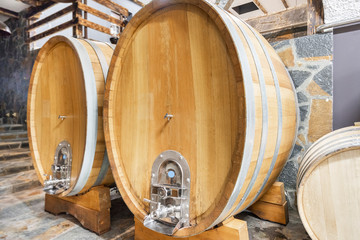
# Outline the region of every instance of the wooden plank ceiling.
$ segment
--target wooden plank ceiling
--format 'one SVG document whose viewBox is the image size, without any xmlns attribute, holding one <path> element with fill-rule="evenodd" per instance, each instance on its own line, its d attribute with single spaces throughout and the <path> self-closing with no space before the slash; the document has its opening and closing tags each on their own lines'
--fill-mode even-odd
<svg viewBox="0 0 360 240">
<path fill-rule="evenodd" d="M 29 9 L 30 12 L 45 9 L 55 3 L 50 0 L 0 0 L 0 21 L 4 22 L 10 18 L 17 18 L 19 17 L 19 13 L 27 9 Z"/>
<path fill-rule="evenodd" d="M 298 7 L 307 4 L 307 0 L 229 0 L 225 7 L 227 9 L 236 16 L 244 20 L 252 19 L 255 18 L 280 12 L 284 11 L 288 9 Z"/>
<path fill-rule="evenodd" d="M 225 7 L 236 16 L 242 19 L 246 20 L 279 12 L 292 8 L 307 4 L 307 0 L 229 0 Z M 13 17 L 14 13 L 18 13 L 23 10 L 30 7 L 39 7 L 50 0 L 0 0 L 0 21 L 6 21 L 9 17 Z M 138 0 L 136 1 L 142 5 L 148 4 L 151 0 Z M 208 0 L 214 2 L 218 2 L 218 0 Z"/>
<path fill-rule="evenodd" d="M 19 12 L 31 6 L 23 3 L 24 2 L 13 0 L 1 0 L 0 3 L 0 21 L 4 22 L 5 21 L 10 17 L 17 17 Z"/>
</svg>

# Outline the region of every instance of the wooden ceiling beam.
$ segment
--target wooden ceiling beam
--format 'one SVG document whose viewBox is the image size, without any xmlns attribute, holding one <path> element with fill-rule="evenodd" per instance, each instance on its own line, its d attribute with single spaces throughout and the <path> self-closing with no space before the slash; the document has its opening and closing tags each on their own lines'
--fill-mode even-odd
<svg viewBox="0 0 360 240">
<path fill-rule="evenodd" d="M 262 34 L 267 34 L 267 33 L 280 31 L 297 28 L 302 27 L 306 27 L 308 19 L 307 18 L 307 5 L 305 4 L 296 8 L 291 8 L 287 10 L 280 12 L 246 20 L 247 23 L 253 27 Z"/>
<path fill-rule="evenodd" d="M 49 16 L 34 23 L 27 27 L 26 28 L 27 31 L 32 30 L 52 21 L 58 18 L 63 16 L 68 13 L 73 11 L 75 9 L 73 5 L 71 5 L 67 7 L 62 9 L 59 11 Z"/>
<path fill-rule="evenodd" d="M 228 11 L 232 4 L 233 4 L 234 0 L 228 0 L 228 1 L 224 7 L 224 10 Z"/>
<path fill-rule="evenodd" d="M 38 5 L 37 6 L 37 1 L 35 0 L 17 0 L 23 3 L 31 6 L 32 7 L 37 7 Z"/>
<path fill-rule="evenodd" d="M 283 4 L 286 9 L 289 8 L 288 4 L 286 0 L 281 0 Z"/>
<path fill-rule="evenodd" d="M 257 6 L 264 14 L 268 14 L 268 12 L 262 5 L 259 0 L 253 0 L 253 1 Z"/>
<path fill-rule="evenodd" d="M 77 18 L 61 24 L 48 30 L 34 36 L 30 38 L 28 38 L 26 42 L 29 43 L 33 42 L 48 36 L 52 34 L 56 33 L 70 27 L 75 25 L 79 23 L 78 22 L 79 20 Z"/>
<path fill-rule="evenodd" d="M 111 35 L 110 30 L 109 28 L 103 26 L 90 21 L 82 18 L 80 16 L 78 19 L 80 25 L 86 27 L 93 29 L 97 31 L 102 32 L 106 34 Z"/>
<path fill-rule="evenodd" d="M 38 7 L 50 1 L 51 0 L 16 0 L 19 1 L 23 3 L 31 6 L 32 7 Z"/>
<path fill-rule="evenodd" d="M 138 5 L 142 7 L 143 7 L 147 4 L 145 4 L 139 0 L 130 0 L 133 2 Z"/>
<path fill-rule="evenodd" d="M 107 21 L 118 25 L 121 26 L 125 27 L 125 25 L 122 21 L 100 11 L 98 11 L 98 10 L 88 6 L 85 4 L 78 2 L 78 7 L 79 9 L 84 11 L 90 14 L 103 19 Z"/>
<path fill-rule="evenodd" d="M 37 14 L 56 4 L 55 2 L 49 1 L 40 6 L 36 7 L 30 7 L 30 8 L 25 10 L 25 18 L 31 18 Z"/>
<path fill-rule="evenodd" d="M 122 14 L 122 15 L 127 17 L 129 14 L 127 9 L 114 2 L 110 0 L 92 0 L 94 1 L 101 5 L 102 5 L 118 13 Z"/>
<path fill-rule="evenodd" d="M 9 17 L 18 19 L 19 18 L 19 14 L 16 12 L 0 7 L 0 15 L 4 15 Z"/>
</svg>

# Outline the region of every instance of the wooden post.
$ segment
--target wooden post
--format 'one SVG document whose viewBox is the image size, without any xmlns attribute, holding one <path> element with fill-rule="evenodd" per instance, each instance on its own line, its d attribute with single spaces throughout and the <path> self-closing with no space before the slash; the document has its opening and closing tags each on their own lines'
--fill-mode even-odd
<svg viewBox="0 0 360 240">
<path fill-rule="evenodd" d="M 87 39 L 88 39 L 88 29 L 85 25 L 84 30 L 84 38 Z M 88 19 L 88 15 L 87 11 L 84 11 L 84 19 L 86 20 Z M 86 5 L 87 5 L 87 0 L 83 0 L 83 4 Z"/>
<path fill-rule="evenodd" d="M 252 213 L 263 219 L 282 224 L 286 225 L 289 221 L 288 204 L 285 197 L 284 188 L 284 184 L 281 182 L 275 182 L 272 187 L 268 191 L 268 192 L 263 195 L 263 197 L 247 209 L 252 212 Z"/>
<path fill-rule="evenodd" d="M 73 11 L 73 21 L 77 21 L 75 20 L 82 18 L 82 13 L 81 9 L 78 8 L 78 1 L 80 0 L 78 0 L 73 3 L 74 10 Z M 78 23 L 73 26 L 73 37 L 76 38 L 83 38 L 82 25 L 81 25 Z"/>
<path fill-rule="evenodd" d="M 312 35 L 316 33 L 316 28 L 320 25 L 324 23 L 324 12 L 322 0 L 308 0 L 307 3 L 308 3 L 307 8 L 308 15 L 307 24 L 307 35 Z"/>
<path fill-rule="evenodd" d="M 186 238 L 180 238 L 183 240 L 204 240 L 202 239 L 211 240 L 249 240 L 248 230 L 247 227 L 247 223 L 244 221 L 232 218 L 230 218 L 224 222 L 218 227 L 204 232 L 198 235 Z M 149 229 L 144 226 L 142 222 L 135 217 L 135 240 L 150 240 L 148 239 L 157 240 L 175 240 L 176 238 L 158 233 Z"/>
<path fill-rule="evenodd" d="M 76 196 L 66 197 L 59 197 L 52 195 L 45 194 L 45 211 L 49 212 L 53 214 L 57 215 L 61 213 L 67 213 L 75 217 L 81 223 L 83 227 L 88 229 L 98 234 L 102 234 L 110 230 L 110 209 L 111 205 L 110 192 L 110 188 L 102 186 L 98 186 L 93 188 L 85 194 Z"/>
</svg>

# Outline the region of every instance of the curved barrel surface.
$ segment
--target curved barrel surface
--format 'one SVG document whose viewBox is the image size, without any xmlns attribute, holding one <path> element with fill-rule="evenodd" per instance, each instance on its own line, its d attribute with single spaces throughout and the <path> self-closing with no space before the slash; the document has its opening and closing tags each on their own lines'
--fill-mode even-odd
<svg viewBox="0 0 360 240">
<path fill-rule="evenodd" d="M 70 168 L 67 187 L 62 188 L 61 196 L 70 196 L 87 190 L 93 186 L 103 184 L 107 185 L 114 182 L 106 154 L 102 116 L 104 90 L 106 77 L 113 50 L 109 45 L 103 43 L 60 36 L 54 36 L 40 50 L 34 65 L 29 87 L 28 100 L 28 114 L 27 118 L 30 149 L 35 169 L 42 184 L 49 178 L 44 175 L 51 175 L 54 167 L 66 169 Z M 59 156 L 64 159 L 57 160 L 59 164 L 54 164 L 55 159 Z M 67 151 L 65 146 L 69 147 L 67 155 L 61 154 Z M 71 165 L 65 167 L 64 162 Z"/>
<path fill-rule="evenodd" d="M 312 239 L 349 239 L 353 240 L 358 239 L 360 232 L 358 221 L 360 217 L 360 133 L 360 127 L 353 126 L 340 129 L 330 133 L 317 140 L 306 152 L 301 162 L 297 178 L 297 194 L 298 208 L 301 219 L 308 233 Z"/>
<path fill-rule="evenodd" d="M 155 0 L 148 4 L 134 16 L 125 29 L 114 52 L 107 81 L 104 108 L 104 122 L 106 143 L 115 180 L 125 202 L 138 219 L 143 220 L 150 213 L 150 204 L 143 199 L 151 199 L 150 186 L 155 174 L 152 170 L 155 160 L 160 158 L 166 153 L 187 161 L 190 174 L 189 218 L 190 226 L 177 231 L 173 235 L 180 237 L 195 235 L 221 222 L 225 219 L 245 209 L 257 200 L 274 182 L 282 169 L 292 149 L 297 128 L 296 98 L 291 80 L 282 62 L 273 49 L 263 37 L 245 23 L 207 1 L 187 0 L 163 1 Z"/>
</svg>

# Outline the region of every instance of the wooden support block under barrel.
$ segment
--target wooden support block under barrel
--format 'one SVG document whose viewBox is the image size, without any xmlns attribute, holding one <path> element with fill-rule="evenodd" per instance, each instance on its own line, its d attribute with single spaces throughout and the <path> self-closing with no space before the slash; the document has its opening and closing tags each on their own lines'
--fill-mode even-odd
<svg viewBox="0 0 360 240">
<path fill-rule="evenodd" d="M 84 194 L 76 196 L 64 197 L 58 197 L 54 195 L 45 194 L 45 211 L 49 212 L 53 214 L 57 215 L 61 213 L 67 213 L 73 216 L 80 222 L 83 227 L 88 229 L 100 235 L 110 230 L 110 209 L 111 205 L 110 192 L 110 188 L 102 186 L 98 186 L 93 188 L 89 191 Z"/>
<path fill-rule="evenodd" d="M 249 210 L 260 218 L 274 222 L 283 224 L 287 224 L 289 220 L 288 207 L 284 191 L 284 184 L 280 182 L 275 182 L 270 188 L 256 203 L 249 207 Z M 194 236 L 183 238 L 185 240 L 199 240 L 203 239 L 212 240 L 248 240 L 249 236 L 246 221 L 244 221 L 231 217 L 218 225 L 218 226 Z M 175 237 L 165 235 L 154 231 L 144 226 L 142 222 L 135 217 L 135 240 L 145 240 L 149 239 L 158 240 L 173 240 Z"/>
<path fill-rule="evenodd" d="M 220 226 L 191 237 L 183 238 L 181 239 L 186 240 L 199 240 L 203 239 L 212 240 L 249 240 L 247 225 L 246 221 L 243 221 L 232 217 L 220 224 Z M 176 238 L 168 236 L 151 230 L 145 227 L 142 222 L 140 222 L 135 216 L 135 240 L 146 240 L 150 239 L 155 240 L 172 240 Z"/>
<path fill-rule="evenodd" d="M 268 220 L 274 222 L 286 225 L 289 221 L 288 204 L 285 197 L 284 188 L 284 184 L 281 182 L 275 182 L 267 192 L 258 201 L 247 209 L 262 219 Z"/>
</svg>

